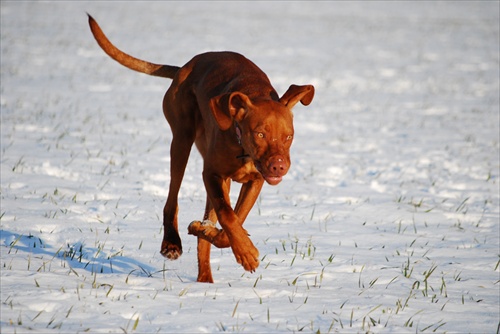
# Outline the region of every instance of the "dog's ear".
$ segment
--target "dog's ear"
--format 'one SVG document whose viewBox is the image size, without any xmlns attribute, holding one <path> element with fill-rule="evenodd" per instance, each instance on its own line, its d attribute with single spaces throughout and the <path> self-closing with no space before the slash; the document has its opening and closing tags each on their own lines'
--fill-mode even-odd
<svg viewBox="0 0 500 334">
<path fill-rule="evenodd" d="M 314 95 L 315 91 L 313 86 L 311 85 L 297 86 L 299 85 L 291 85 L 287 91 L 282 96 L 279 101 L 290 109 L 296 104 L 300 101 L 304 105 L 308 105 L 312 102 Z"/>
<path fill-rule="evenodd" d="M 215 119 L 220 129 L 224 131 L 230 128 L 234 121 L 240 121 L 244 118 L 252 104 L 247 95 L 239 92 L 234 92 L 216 96 L 210 100 L 210 108 Z"/>
</svg>

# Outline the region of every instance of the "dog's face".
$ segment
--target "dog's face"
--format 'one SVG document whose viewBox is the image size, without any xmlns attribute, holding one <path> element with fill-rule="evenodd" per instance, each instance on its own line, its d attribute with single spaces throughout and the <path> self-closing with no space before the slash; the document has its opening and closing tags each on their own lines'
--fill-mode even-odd
<svg viewBox="0 0 500 334">
<path fill-rule="evenodd" d="M 289 153 L 294 134 L 292 111 L 279 102 L 270 100 L 253 103 L 248 107 L 244 118 L 237 123 L 241 130 L 241 146 L 254 162 L 255 166 L 269 184 L 275 185 L 281 182 L 283 176 L 288 172 L 290 165 L 290 157 Z"/>
<path fill-rule="evenodd" d="M 314 87 L 310 85 L 302 86 L 291 85 L 287 91 L 279 100 L 275 100 L 267 98 L 251 100 L 247 95 L 239 92 L 228 93 L 210 99 L 210 107 L 215 120 L 221 130 L 225 131 L 236 124 L 241 137 L 241 146 L 254 162 L 255 166 L 269 184 L 275 185 L 281 182 L 283 176 L 287 173 L 290 166 L 290 159 L 289 152 L 294 136 L 292 107 L 299 102 L 307 106 L 312 101 L 314 94 Z"/>
</svg>

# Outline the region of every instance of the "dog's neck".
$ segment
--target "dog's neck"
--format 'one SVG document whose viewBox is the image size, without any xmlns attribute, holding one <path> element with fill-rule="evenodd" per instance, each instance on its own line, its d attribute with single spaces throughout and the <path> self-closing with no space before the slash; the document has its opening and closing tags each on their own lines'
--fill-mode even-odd
<svg viewBox="0 0 500 334">
<path fill-rule="evenodd" d="M 236 137 L 238 144 L 238 145 L 242 146 L 242 139 L 242 132 L 237 122 L 235 122 L 235 127 Z M 242 148 L 242 154 L 235 157 L 238 159 L 243 159 L 249 157 L 249 155 L 247 154 L 245 154 L 243 147 Z"/>
<path fill-rule="evenodd" d="M 242 133 L 240 128 L 238 122 L 233 123 L 235 124 L 235 129 L 237 141 L 240 146 L 241 146 L 241 143 Z"/>
</svg>

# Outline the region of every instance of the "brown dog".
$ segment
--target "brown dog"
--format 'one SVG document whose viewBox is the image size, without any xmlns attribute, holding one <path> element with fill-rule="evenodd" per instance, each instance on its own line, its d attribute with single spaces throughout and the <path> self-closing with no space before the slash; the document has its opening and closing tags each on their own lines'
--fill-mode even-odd
<svg viewBox="0 0 500 334">
<path fill-rule="evenodd" d="M 210 244 L 220 248 L 231 247 L 236 260 L 248 271 L 253 272 L 259 265 L 259 254 L 242 225 L 255 202 L 265 181 L 272 185 L 278 184 L 289 169 L 290 163 L 289 150 L 294 136 L 292 108 L 299 101 L 304 105 L 310 104 L 314 95 L 314 87 L 310 85 L 300 86 L 292 85 L 280 99 L 267 77 L 254 63 L 239 54 L 230 52 L 211 52 L 198 55 L 181 68 L 174 66 L 153 64 L 133 57 L 119 50 L 109 41 L 93 18 L 89 14 L 89 25 L 94 36 L 101 48 L 112 58 L 121 64 L 133 70 L 152 75 L 174 79 L 163 100 L 163 111 L 173 133 L 171 145 L 171 178 L 168 196 L 163 214 L 164 235 L 160 254 L 171 260 L 177 259 L 182 253 L 182 246 L 178 231 L 178 194 L 193 143 L 195 143 L 204 160 L 203 179 L 207 193 L 206 207 L 203 222 L 195 221 L 188 226 L 188 233 L 198 237 L 198 282 L 213 282 L 210 264 Z M 243 184 L 234 210 L 230 204 L 229 192 L 231 180 Z M 222 229 L 214 227 L 218 220 Z"/>
</svg>

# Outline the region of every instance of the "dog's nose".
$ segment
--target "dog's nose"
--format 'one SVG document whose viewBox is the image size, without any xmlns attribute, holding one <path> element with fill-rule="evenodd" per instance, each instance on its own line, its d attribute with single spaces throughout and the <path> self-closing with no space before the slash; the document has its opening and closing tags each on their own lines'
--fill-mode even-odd
<svg viewBox="0 0 500 334">
<path fill-rule="evenodd" d="M 287 172 L 289 167 L 284 157 L 280 155 L 272 157 L 269 160 L 268 166 L 268 170 L 273 174 L 277 176 L 284 176 Z"/>
</svg>

